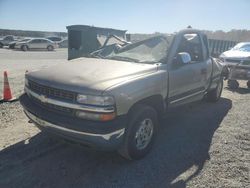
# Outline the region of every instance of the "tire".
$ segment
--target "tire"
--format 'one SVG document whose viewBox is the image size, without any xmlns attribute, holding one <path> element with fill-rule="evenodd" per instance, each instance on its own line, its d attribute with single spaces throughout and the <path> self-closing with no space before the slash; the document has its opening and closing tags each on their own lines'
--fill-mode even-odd
<svg viewBox="0 0 250 188">
<path fill-rule="evenodd" d="M 49 51 L 53 51 L 54 49 L 54 47 L 50 45 L 47 47 L 48 52 Z"/>
<path fill-rule="evenodd" d="M 0 48 L 3 48 L 3 44 L 1 42 L 0 44 Z"/>
<path fill-rule="evenodd" d="M 207 93 L 207 101 L 210 102 L 216 102 L 221 98 L 221 94 L 223 89 L 223 78 L 221 77 L 218 83 L 216 88 L 212 90 Z"/>
<path fill-rule="evenodd" d="M 237 80 L 228 80 L 228 86 L 230 89 L 235 90 L 239 88 L 239 84 Z"/>
<path fill-rule="evenodd" d="M 247 87 L 250 88 L 250 79 L 247 83 Z"/>
<path fill-rule="evenodd" d="M 136 105 L 130 113 L 129 118 L 129 122 L 125 132 L 125 136 L 124 141 L 122 146 L 118 151 L 120 155 L 127 159 L 132 160 L 137 160 L 143 158 L 150 150 L 151 149 L 156 136 L 158 124 L 157 114 L 156 112 L 152 107 L 141 104 L 137 105 Z"/>
<path fill-rule="evenodd" d="M 28 46 L 26 45 L 22 45 L 24 46 L 21 46 L 22 51 L 27 51 L 28 50 Z"/>
</svg>

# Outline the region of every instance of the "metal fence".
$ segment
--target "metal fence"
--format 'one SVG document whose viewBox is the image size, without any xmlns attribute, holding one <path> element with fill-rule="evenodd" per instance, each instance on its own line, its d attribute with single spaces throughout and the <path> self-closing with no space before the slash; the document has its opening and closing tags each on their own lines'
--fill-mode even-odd
<svg viewBox="0 0 250 188">
<path fill-rule="evenodd" d="M 214 39 L 208 39 L 209 43 L 209 48 L 211 55 L 211 56 L 216 57 L 217 57 L 223 52 L 228 50 L 237 44 L 237 42 L 235 41 L 218 40 Z"/>
</svg>

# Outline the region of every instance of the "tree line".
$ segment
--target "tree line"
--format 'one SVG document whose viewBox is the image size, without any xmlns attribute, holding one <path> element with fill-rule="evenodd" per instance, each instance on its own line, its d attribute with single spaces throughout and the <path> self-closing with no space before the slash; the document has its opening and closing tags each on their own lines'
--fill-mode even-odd
<svg viewBox="0 0 250 188">
<path fill-rule="evenodd" d="M 233 29 L 230 31 L 226 32 L 221 30 L 213 31 L 204 30 L 204 31 L 207 35 L 209 39 L 226 40 L 238 42 L 250 42 L 250 30 L 241 30 Z M 67 37 L 67 32 L 58 32 L 38 31 L 34 31 L 18 30 L 0 29 L 0 36 L 12 35 L 16 36 L 25 37 L 43 37 L 56 36 L 64 38 Z M 131 41 L 133 42 L 145 39 L 156 35 L 163 34 L 165 33 L 154 32 L 156 33 L 150 34 L 143 34 L 137 33 L 133 34 L 129 34 L 130 36 Z"/>
<path fill-rule="evenodd" d="M 65 32 L 56 32 L 40 31 L 35 31 L 19 30 L 2 29 L 0 29 L 0 36 L 12 35 L 20 37 L 46 37 L 55 36 L 64 38 L 67 37 L 67 33 Z"/>
<path fill-rule="evenodd" d="M 204 33 L 206 33 L 209 39 L 223 40 L 239 42 L 250 42 L 250 30 L 241 30 L 233 29 L 233 30 L 226 32 L 221 30 L 213 31 L 203 30 Z M 132 34 L 130 35 L 131 41 L 137 41 L 141 40 L 154 36 L 161 34 L 165 34 L 163 33 L 156 32 L 152 34 L 138 34 L 140 33 Z"/>
</svg>

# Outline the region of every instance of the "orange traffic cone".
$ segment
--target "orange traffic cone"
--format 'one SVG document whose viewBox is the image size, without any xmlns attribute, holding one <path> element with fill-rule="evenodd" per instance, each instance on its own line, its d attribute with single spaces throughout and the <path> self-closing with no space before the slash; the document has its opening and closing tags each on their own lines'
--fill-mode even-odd
<svg viewBox="0 0 250 188">
<path fill-rule="evenodd" d="M 13 101 L 16 99 L 12 97 L 12 95 L 8 80 L 7 71 L 4 71 L 4 80 L 3 95 L 3 101 Z"/>
</svg>

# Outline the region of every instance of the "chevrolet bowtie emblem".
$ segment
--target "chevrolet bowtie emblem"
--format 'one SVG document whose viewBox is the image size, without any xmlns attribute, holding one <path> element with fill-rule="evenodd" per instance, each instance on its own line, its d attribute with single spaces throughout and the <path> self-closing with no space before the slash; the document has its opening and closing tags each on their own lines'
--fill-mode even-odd
<svg viewBox="0 0 250 188">
<path fill-rule="evenodd" d="M 47 97 L 44 95 L 40 95 L 39 98 L 40 101 L 44 103 L 47 103 L 48 101 Z"/>
</svg>

